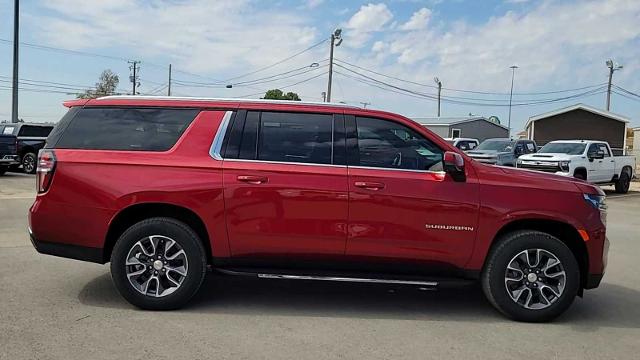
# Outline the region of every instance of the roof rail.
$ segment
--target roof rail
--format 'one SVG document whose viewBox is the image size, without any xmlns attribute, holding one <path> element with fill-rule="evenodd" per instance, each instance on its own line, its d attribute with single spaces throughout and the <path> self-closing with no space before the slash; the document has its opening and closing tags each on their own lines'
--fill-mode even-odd
<svg viewBox="0 0 640 360">
<path fill-rule="evenodd" d="M 107 96 L 94 99 L 98 101 L 105 100 L 152 100 L 169 101 L 167 100 L 176 101 L 220 101 L 246 103 L 263 103 L 274 104 L 297 105 L 310 105 L 317 106 L 340 107 L 361 109 L 360 107 L 346 104 L 338 103 L 314 102 L 309 102 L 285 100 L 255 99 L 222 98 L 192 97 L 160 96 L 150 96 L 114 95 L 112 96 Z"/>
</svg>

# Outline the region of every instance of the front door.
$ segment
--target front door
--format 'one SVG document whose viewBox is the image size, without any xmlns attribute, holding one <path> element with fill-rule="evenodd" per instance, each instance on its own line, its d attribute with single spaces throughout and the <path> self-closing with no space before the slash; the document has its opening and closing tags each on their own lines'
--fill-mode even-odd
<svg viewBox="0 0 640 360">
<path fill-rule="evenodd" d="M 411 262 L 434 267 L 451 265 L 462 267 L 470 257 L 477 230 L 478 198 L 478 185 L 475 179 L 469 178 L 467 182 L 456 182 L 444 174 L 442 166 L 443 150 L 412 128 L 394 121 L 364 117 L 355 117 L 356 131 L 349 131 L 352 117 L 347 117 L 347 136 L 356 137 L 355 141 L 348 139 L 349 173 L 349 229 L 346 252 L 347 256 L 377 260 Z"/>
<path fill-rule="evenodd" d="M 224 195 L 227 228 L 232 256 L 243 258 L 287 258 L 294 261 L 324 257 L 342 257 L 344 253 L 348 204 L 347 170 L 344 164 L 344 156 L 338 156 L 339 150 L 344 151 L 344 136 L 340 150 L 333 147 L 334 115 L 278 112 L 240 111 L 233 122 L 224 150 L 225 156 L 223 167 Z M 342 116 L 338 115 L 335 121 L 342 120 Z"/>
</svg>

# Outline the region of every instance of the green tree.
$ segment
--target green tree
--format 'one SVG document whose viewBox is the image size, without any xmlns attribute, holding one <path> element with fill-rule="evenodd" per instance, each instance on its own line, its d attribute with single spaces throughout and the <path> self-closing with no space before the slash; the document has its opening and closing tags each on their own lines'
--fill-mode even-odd
<svg viewBox="0 0 640 360">
<path fill-rule="evenodd" d="M 268 90 L 263 98 L 264 99 L 280 100 L 284 100 L 301 101 L 301 99 L 297 93 L 291 92 L 284 93 L 279 89 L 271 89 L 273 90 Z"/>
<path fill-rule="evenodd" d="M 116 89 L 119 83 L 119 79 L 118 75 L 114 73 L 109 69 L 102 72 L 99 78 L 99 82 L 95 83 L 95 89 L 89 89 L 82 93 L 77 95 L 78 98 L 85 99 L 89 99 L 116 94 Z"/>
</svg>

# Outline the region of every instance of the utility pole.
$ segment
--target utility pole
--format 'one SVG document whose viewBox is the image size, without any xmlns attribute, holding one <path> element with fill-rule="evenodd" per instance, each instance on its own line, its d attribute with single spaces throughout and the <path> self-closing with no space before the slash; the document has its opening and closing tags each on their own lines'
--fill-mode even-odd
<svg viewBox="0 0 640 360">
<path fill-rule="evenodd" d="M 19 83 L 18 78 L 19 50 L 19 0 L 14 0 L 14 19 L 13 54 L 13 68 L 12 91 L 12 106 L 11 123 L 18 123 L 18 87 Z"/>
<path fill-rule="evenodd" d="M 510 139 L 511 135 L 511 120 L 512 100 L 514 82 L 515 69 L 519 67 L 515 65 L 510 66 L 510 67 L 512 71 L 511 86 L 509 102 L 508 126 L 508 136 Z"/>
<path fill-rule="evenodd" d="M 439 79 L 438 77 L 434 77 L 434 80 L 438 87 L 438 95 L 437 112 L 437 116 L 440 117 L 441 115 L 441 97 L 442 83 Z"/>
<path fill-rule="evenodd" d="M 609 69 L 608 84 L 607 91 L 606 106 L 606 110 L 609 111 L 610 109 L 611 87 L 612 87 L 612 77 L 614 72 L 623 68 L 623 66 L 614 62 L 614 61 L 610 59 L 606 61 L 606 65 Z"/>
<path fill-rule="evenodd" d="M 130 65 L 130 70 L 132 70 L 132 74 L 130 77 L 130 81 L 132 84 L 132 95 L 136 95 L 136 87 L 140 85 L 138 79 L 139 79 L 139 75 L 138 73 L 140 61 L 134 60 L 136 61 L 128 61 L 128 63 L 132 65 Z"/>
<path fill-rule="evenodd" d="M 367 109 L 365 108 L 372 103 L 369 102 L 360 102 L 358 103 L 362 104 L 364 109 Z"/>
<path fill-rule="evenodd" d="M 171 90 L 172 72 L 172 64 L 169 64 L 168 84 L 168 88 L 167 95 L 170 96 L 171 96 Z"/>
<path fill-rule="evenodd" d="M 334 47 L 339 47 L 342 42 L 341 34 L 342 30 L 337 28 L 331 35 L 330 50 L 329 66 L 328 79 L 328 84 L 326 98 L 326 102 L 331 102 L 332 75 L 333 73 L 333 61 Z M 338 42 L 336 43 L 336 39 Z"/>
</svg>

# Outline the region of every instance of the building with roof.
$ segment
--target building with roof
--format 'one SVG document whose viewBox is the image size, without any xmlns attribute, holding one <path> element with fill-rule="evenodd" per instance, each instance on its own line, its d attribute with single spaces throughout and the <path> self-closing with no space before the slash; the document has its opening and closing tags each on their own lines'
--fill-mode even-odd
<svg viewBox="0 0 640 360">
<path fill-rule="evenodd" d="M 496 122 L 491 121 L 485 117 L 477 116 L 471 116 L 469 117 L 412 117 L 413 120 L 419 123 L 443 138 L 457 138 L 461 137 L 478 139 L 481 142 L 486 139 L 491 138 L 505 138 L 509 136 L 509 131 L 507 127 Z"/>
<path fill-rule="evenodd" d="M 594 140 L 607 141 L 616 155 L 622 155 L 627 148 L 627 126 L 630 120 L 625 117 L 608 111 L 602 110 L 583 104 L 578 104 L 530 117 L 525 126 L 527 138 L 535 141 L 540 147 L 551 141 L 558 140 Z"/>
</svg>

